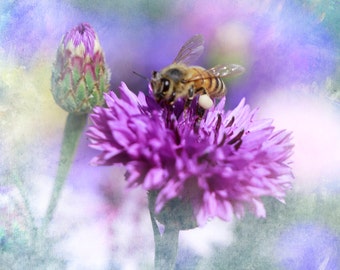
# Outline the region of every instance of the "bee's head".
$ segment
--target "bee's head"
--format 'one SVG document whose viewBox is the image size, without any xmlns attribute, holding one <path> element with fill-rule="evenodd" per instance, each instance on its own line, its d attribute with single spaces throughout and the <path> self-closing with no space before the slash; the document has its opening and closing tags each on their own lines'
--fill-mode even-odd
<svg viewBox="0 0 340 270">
<path fill-rule="evenodd" d="M 174 102 L 176 97 L 176 93 L 175 89 L 180 81 L 182 80 L 183 75 L 181 71 L 179 69 L 175 68 L 170 68 L 160 72 L 154 71 L 153 70 L 151 81 L 151 86 L 155 97 L 157 101 L 165 100 L 170 103 L 170 104 Z"/>
<path fill-rule="evenodd" d="M 171 85 L 171 81 L 167 78 L 161 75 L 161 73 L 156 71 L 153 71 L 151 81 L 151 85 L 153 92 L 154 95 L 157 101 L 166 100 L 168 99 L 168 95 L 170 91 Z"/>
</svg>

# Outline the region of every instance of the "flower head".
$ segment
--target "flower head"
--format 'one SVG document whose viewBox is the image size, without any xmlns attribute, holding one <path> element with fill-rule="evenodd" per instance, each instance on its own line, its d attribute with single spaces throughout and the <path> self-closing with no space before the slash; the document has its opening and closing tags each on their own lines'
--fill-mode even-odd
<svg viewBox="0 0 340 270">
<path fill-rule="evenodd" d="M 254 120 L 255 110 L 250 110 L 243 99 L 235 109 L 230 111 L 224 111 L 225 97 L 201 119 L 197 118 L 197 99 L 188 110 L 183 110 L 183 102 L 177 102 L 174 107 L 157 104 L 153 97 L 139 93 L 136 97 L 123 82 L 120 88 L 120 98 L 113 92 L 104 95 L 108 108 L 96 107 L 91 117 L 93 124 L 88 131 L 90 146 L 102 152 L 91 161 L 95 164 L 100 165 L 125 164 L 127 171 L 127 182 L 130 187 L 140 185 L 147 190 L 156 192 L 155 210 L 158 214 L 170 202 L 178 199 L 189 204 L 199 225 L 204 224 L 209 218 L 218 217 L 224 220 L 231 220 L 233 213 L 240 218 L 244 213 L 248 206 L 258 216 L 265 217 L 265 210 L 261 201 L 261 196 L 272 196 L 282 201 L 286 191 L 290 186 L 291 169 L 288 165 L 292 147 L 289 133 L 285 131 L 275 131 L 270 120 Z"/>
<path fill-rule="evenodd" d="M 70 113 L 87 113 L 91 111 L 94 106 L 103 104 L 103 93 L 108 91 L 109 81 L 109 72 L 107 67 L 105 66 L 104 55 L 97 36 L 90 24 L 82 23 L 65 34 L 59 47 L 52 72 L 52 93 L 57 104 Z"/>
</svg>

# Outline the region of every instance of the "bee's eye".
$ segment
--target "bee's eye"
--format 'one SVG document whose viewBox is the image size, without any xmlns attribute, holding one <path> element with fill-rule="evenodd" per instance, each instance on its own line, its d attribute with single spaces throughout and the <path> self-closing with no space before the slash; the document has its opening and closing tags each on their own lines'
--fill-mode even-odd
<svg viewBox="0 0 340 270">
<path fill-rule="evenodd" d="M 168 91 L 170 87 L 170 81 L 167 79 L 161 79 L 162 88 L 160 89 L 162 89 L 162 93 L 164 93 L 168 92 Z"/>
</svg>

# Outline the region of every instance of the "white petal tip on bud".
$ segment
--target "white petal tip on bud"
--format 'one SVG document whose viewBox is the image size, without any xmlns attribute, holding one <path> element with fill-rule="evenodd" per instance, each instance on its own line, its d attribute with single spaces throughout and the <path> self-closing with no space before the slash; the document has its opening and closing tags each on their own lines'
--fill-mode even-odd
<svg viewBox="0 0 340 270">
<path fill-rule="evenodd" d="M 84 57 L 86 49 L 85 51 L 85 47 L 83 43 L 80 43 L 79 45 L 75 47 L 74 52 L 74 54 L 75 56 Z"/>
<path fill-rule="evenodd" d="M 98 40 L 98 38 L 96 35 L 96 39 L 94 41 L 94 50 L 93 48 L 94 53 L 96 53 L 102 50 L 101 46 Z"/>
<path fill-rule="evenodd" d="M 202 94 L 204 95 L 200 95 L 198 102 L 199 106 L 200 106 L 204 109 L 210 109 L 213 105 L 213 100 L 206 94 Z"/>
</svg>

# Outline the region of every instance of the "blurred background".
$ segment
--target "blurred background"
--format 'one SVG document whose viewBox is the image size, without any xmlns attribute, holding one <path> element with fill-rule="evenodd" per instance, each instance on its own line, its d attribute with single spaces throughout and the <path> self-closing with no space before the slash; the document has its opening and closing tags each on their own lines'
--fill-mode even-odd
<svg viewBox="0 0 340 270">
<path fill-rule="evenodd" d="M 123 80 L 133 92 L 147 91 L 147 82 L 134 74 L 133 70 L 149 78 L 153 70 L 158 70 L 171 63 L 184 42 L 194 34 L 201 33 L 205 38 L 205 52 L 196 64 L 209 68 L 217 64 L 235 63 L 243 65 L 247 70 L 241 77 L 227 80 L 228 92 L 227 108 L 232 109 L 244 96 L 253 109 L 259 107 L 258 118 L 273 118 L 275 127 L 292 131 L 295 145 L 292 167 L 295 175 L 293 190 L 288 194 L 285 205 L 270 199 L 266 200 L 267 218 L 258 220 L 250 215 L 230 223 L 215 220 L 203 227 L 181 233 L 177 269 L 340 269 L 340 53 L 340 0 L 267 0 L 263 1 L 225 0 L 172 0 L 141 0 L 137 1 L 109 0 L 100 1 L 78 0 L 39 1 L 35 0 L 1 0 L 0 5 L 0 265 L 4 269 L 56 269 L 153 269 L 153 236 L 145 192 L 140 189 L 126 190 L 124 180 L 124 167 L 90 167 L 89 162 L 98 152 L 87 147 L 87 136 L 83 135 L 50 231 L 50 244 L 46 246 L 31 244 L 28 236 L 40 222 L 47 206 L 57 167 L 62 136 L 67 113 L 55 104 L 50 91 L 51 70 L 58 46 L 64 33 L 82 22 L 89 22 L 96 31 L 105 54 L 107 64 L 111 70 L 111 88 L 114 92 Z"/>
</svg>

